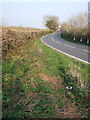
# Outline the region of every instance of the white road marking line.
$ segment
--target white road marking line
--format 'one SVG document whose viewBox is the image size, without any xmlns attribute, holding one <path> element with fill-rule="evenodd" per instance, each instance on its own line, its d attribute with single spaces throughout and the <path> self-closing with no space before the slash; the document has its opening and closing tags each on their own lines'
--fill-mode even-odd
<svg viewBox="0 0 90 120">
<path fill-rule="evenodd" d="M 60 42 L 56 41 L 57 43 L 62 44 Z"/>
<path fill-rule="evenodd" d="M 90 52 L 90 51 L 86 50 L 83 51 L 89 52 Z"/>
<path fill-rule="evenodd" d="M 63 44 L 68 47 L 75 48 L 75 47 L 67 45 L 68 44 Z"/>
<path fill-rule="evenodd" d="M 90 64 L 90 62 L 83 60 L 74 56 L 73 56 L 61 51 L 62 50 L 59 50 L 49 45 L 42 40 L 43 38 L 49 35 L 51 34 L 49 34 L 44 36 L 41 38 L 41 40 L 42 42 L 49 47 L 53 49 L 66 55 L 73 58 L 83 62 L 87 64 Z M 53 32 L 52 34 L 54 34 Z"/>
<path fill-rule="evenodd" d="M 52 40 L 60 44 L 62 43 L 60 42 L 55 40 L 53 39 L 55 38 L 51 37 Z"/>
</svg>

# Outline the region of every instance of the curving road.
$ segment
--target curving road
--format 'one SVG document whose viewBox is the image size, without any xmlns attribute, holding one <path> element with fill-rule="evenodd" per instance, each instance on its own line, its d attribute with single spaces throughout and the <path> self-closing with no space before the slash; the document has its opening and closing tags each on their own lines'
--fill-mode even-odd
<svg viewBox="0 0 90 120">
<path fill-rule="evenodd" d="M 45 44 L 53 49 L 54 49 L 64 54 L 74 58 L 83 62 L 86 63 L 90 64 L 89 53 L 90 55 L 90 46 L 82 45 L 70 42 L 63 39 L 58 35 L 61 33 L 57 32 L 56 33 L 50 34 L 47 35 L 41 38 L 41 41 Z"/>
</svg>

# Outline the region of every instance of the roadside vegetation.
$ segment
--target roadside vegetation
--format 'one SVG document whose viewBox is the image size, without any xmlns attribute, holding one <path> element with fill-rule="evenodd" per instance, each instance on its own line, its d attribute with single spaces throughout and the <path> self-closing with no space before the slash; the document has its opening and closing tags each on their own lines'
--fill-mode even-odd
<svg viewBox="0 0 90 120">
<path fill-rule="evenodd" d="M 54 32 L 57 30 L 60 24 L 59 22 L 59 18 L 57 16 L 53 16 L 47 15 L 43 17 L 44 22 L 43 22 L 46 28 L 47 28 Z"/>
<path fill-rule="evenodd" d="M 79 44 L 86 45 L 90 46 L 90 43 L 87 43 L 87 38 L 85 42 L 81 42 L 80 40 L 77 41 L 73 39 L 75 38 L 71 38 L 66 35 L 66 33 L 63 33 L 59 36 L 65 40 Z"/>
<path fill-rule="evenodd" d="M 61 33 L 62 38 L 64 38 L 64 39 L 78 43 L 90 45 L 90 31 L 88 27 L 88 13 L 86 12 L 82 12 L 78 13 L 78 14 L 73 16 L 69 18 L 66 22 L 62 23 L 61 28 L 62 35 Z"/>
<path fill-rule="evenodd" d="M 3 38 L 2 45 L 2 49 L 3 57 L 12 52 L 13 51 L 18 50 L 19 47 L 24 46 L 27 44 L 28 44 L 28 42 L 32 41 L 36 38 L 42 35 L 44 35 L 51 32 L 49 29 L 44 30 L 46 29 L 38 29 L 30 28 L 16 27 L 2 27 L 2 32 L 1 30 L 2 34 L 2 40 Z"/>
<path fill-rule="evenodd" d="M 9 118 L 7 119 L 18 118 L 50 118 L 87 118 L 88 116 L 88 89 L 89 73 L 88 64 L 85 64 L 79 61 L 64 55 L 48 47 L 42 43 L 40 39 L 41 37 L 37 36 L 37 39 L 36 37 L 32 40 L 28 39 L 28 44 L 25 44 L 20 47 L 18 47 L 18 50 L 16 49 L 11 52 L 10 52 L 5 56 L 3 58 L 3 75 L 2 73 L 3 81 L 2 85 L 3 95 L 3 118 Z M 71 91 L 65 87 L 70 87 L 68 86 L 72 86 L 72 87 Z M 10 33 L 8 38 L 12 38 L 10 35 L 13 33 Z M 23 34 L 25 35 L 25 30 Z M 27 37 L 31 37 L 29 36 L 27 35 Z M 23 40 L 27 40 L 26 38 Z M 14 35 L 13 40 L 15 36 Z"/>
</svg>

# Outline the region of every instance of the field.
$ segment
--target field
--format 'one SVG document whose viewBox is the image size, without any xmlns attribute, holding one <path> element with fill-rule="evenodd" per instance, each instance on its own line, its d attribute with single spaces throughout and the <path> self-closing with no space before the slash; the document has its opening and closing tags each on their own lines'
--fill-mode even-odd
<svg viewBox="0 0 90 120">
<path fill-rule="evenodd" d="M 3 118 L 12 118 L 10 119 L 17 118 L 69 118 L 87 118 L 88 116 L 88 86 L 89 76 L 88 65 L 69 57 L 62 54 L 46 46 L 40 41 L 42 34 L 39 35 L 35 37 L 36 38 L 31 39 L 24 37 L 23 39 L 25 43 L 28 40 L 27 44 L 21 46 L 14 50 L 10 50 L 13 52 L 6 52 L 9 54 L 4 54 L 2 68 L 3 72 L 2 76 L 3 80 L 2 84 L 3 98 Z M 25 31 L 26 31 L 23 27 L 22 30 L 22 36 L 25 36 Z M 16 34 L 18 34 L 17 29 L 13 38 L 14 39 L 16 39 Z M 72 86 L 71 90 L 66 89 L 67 86 Z M 30 33 L 28 31 L 27 37 L 30 37 Z M 12 30 L 11 29 L 9 35 L 10 35 L 11 35 Z M 46 32 L 46 30 L 44 34 L 48 33 L 51 31 Z M 18 40 L 21 36 L 17 36 Z M 8 35 L 8 34 L 4 34 L 4 36 Z M 10 36 L 10 39 L 10 41 L 12 37 Z M 3 47 L 4 49 L 4 45 L 3 43 Z M 21 32 L 21 27 L 20 30 Z"/>
</svg>

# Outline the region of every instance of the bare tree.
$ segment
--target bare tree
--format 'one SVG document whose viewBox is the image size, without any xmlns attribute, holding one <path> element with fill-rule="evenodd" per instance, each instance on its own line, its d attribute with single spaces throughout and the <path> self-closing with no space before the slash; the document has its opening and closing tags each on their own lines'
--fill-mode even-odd
<svg viewBox="0 0 90 120">
<path fill-rule="evenodd" d="M 62 23 L 62 25 L 61 29 L 64 33 L 65 31 L 68 36 L 69 34 L 71 38 L 72 37 L 77 36 L 79 40 L 81 36 L 82 38 L 84 35 L 85 40 L 88 34 L 88 12 L 84 11 L 86 12 L 81 12 L 76 15 L 73 16 L 69 18 L 66 22 Z"/>
<path fill-rule="evenodd" d="M 73 26 L 75 28 L 82 28 L 80 29 L 85 28 L 86 28 L 88 24 L 88 16 L 87 12 L 80 12 L 80 13 L 76 15 L 71 17 L 68 22 L 70 22 L 68 23 L 72 25 L 70 26 Z"/>
</svg>

